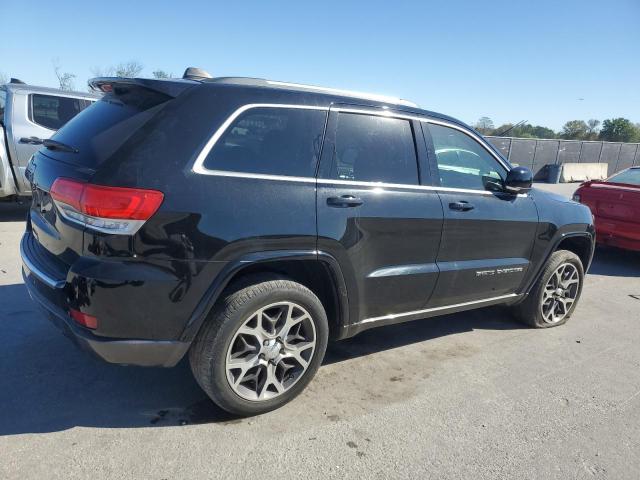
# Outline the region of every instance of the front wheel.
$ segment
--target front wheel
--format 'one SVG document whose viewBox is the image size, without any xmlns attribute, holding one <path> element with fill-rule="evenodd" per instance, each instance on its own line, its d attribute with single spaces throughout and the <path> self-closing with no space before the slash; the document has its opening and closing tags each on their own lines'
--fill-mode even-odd
<svg viewBox="0 0 640 480">
<path fill-rule="evenodd" d="M 525 323 L 536 328 L 547 328 L 557 326 L 566 323 L 575 309 L 581 293 L 584 279 L 584 270 L 580 258 L 572 252 L 564 250 L 558 250 L 552 254 L 542 274 L 525 300 L 519 305 L 515 307 L 516 316 Z"/>
<path fill-rule="evenodd" d="M 190 352 L 190 362 L 195 378 L 203 389 L 218 406 L 232 413 L 245 416 L 263 413 L 279 407 L 291 400 L 302 391 L 316 373 L 324 356 L 328 339 L 328 324 L 324 309 L 318 298 L 308 289 L 302 285 L 288 280 L 272 280 L 258 283 L 229 294 L 217 305 L 198 335 Z"/>
</svg>

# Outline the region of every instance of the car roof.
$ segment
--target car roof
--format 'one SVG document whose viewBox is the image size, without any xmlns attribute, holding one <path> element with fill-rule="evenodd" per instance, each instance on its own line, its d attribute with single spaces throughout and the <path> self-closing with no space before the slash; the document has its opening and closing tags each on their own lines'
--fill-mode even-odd
<svg viewBox="0 0 640 480">
<path fill-rule="evenodd" d="M 7 83 L 2 86 L 8 91 L 25 91 L 29 93 L 35 93 L 50 94 L 58 96 L 79 97 L 95 99 L 101 98 L 96 93 L 86 92 L 61 90 L 56 88 L 38 86 L 21 83 Z"/>
<path fill-rule="evenodd" d="M 391 96 L 318 86 L 248 77 L 215 77 L 199 80 L 204 84 L 241 86 L 251 88 L 269 89 L 323 97 L 329 100 L 337 100 L 341 102 L 351 102 L 361 104 L 365 103 L 374 106 L 392 105 L 397 109 L 409 113 L 439 118 L 470 128 L 469 126 L 459 120 L 449 116 L 420 108 L 417 104 L 411 101 Z"/>
<path fill-rule="evenodd" d="M 282 89 L 304 93 L 316 93 L 351 97 L 363 99 L 368 99 L 376 101 L 419 108 L 416 103 L 396 97 L 384 95 L 347 90 L 318 86 L 271 80 L 257 78 L 239 77 L 220 77 L 204 80 L 206 83 L 223 83 L 271 88 L 278 89 Z"/>
</svg>

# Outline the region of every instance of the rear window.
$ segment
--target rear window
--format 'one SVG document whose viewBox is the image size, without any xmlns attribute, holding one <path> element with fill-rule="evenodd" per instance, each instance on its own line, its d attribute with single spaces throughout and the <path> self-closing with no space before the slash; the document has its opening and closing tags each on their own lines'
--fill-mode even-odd
<svg viewBox="0 0 640 480">
<path fill-rule="evenodd" d="M 319 155 L 327 111 L 302 108 L 283 108 L 261 107 L 251 109 L 240 115 L 227 129 L 216 143 L 204 162 L 204 167 L 210 170 L 218 170 L 262 174 L 307 177 L 313 177 Z"/>
<path fill-rule="evenodd" d="M 640 186 L 640 168 L 633 168 L 621 172 L 611 177 L 607 180 L 609 182 L 620 183 L 632 185 L 636 185 Z"/>
<path fill-rule="evenodd" d="M 39 94 L 31 94 L 30 99 L 29 117 L 31 121 L 43 127 L 53 130 L 57 130 L 88 106 L 92 102 L 82 99 Z"/>
<path fill-rule="evenodd" d="M 78 164 L 92 168 L 96 168 L 115 153 L 118 149 L 156 114 L 170 97 L 163 94 L 139 87 L 132 87 L 122 88 L 118 87 L 113 93 L 107 95 L 77 115 L 60 129 L 52 138 L 56 140 L 78 149 L 79 153 L 70 153 L 58 151 L 47 150 L 46 155 L 63 161 Z"/>
</svg>

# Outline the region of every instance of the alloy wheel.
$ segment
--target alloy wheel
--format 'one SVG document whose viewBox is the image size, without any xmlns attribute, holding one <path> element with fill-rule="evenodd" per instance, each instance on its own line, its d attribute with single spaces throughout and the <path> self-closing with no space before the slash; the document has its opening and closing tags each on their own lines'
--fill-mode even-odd
<svg viewBox="0 0 640 480">
<path fill-rule="evenodd" d="M 580 283 L 580 278 L 578 270 L 572 263 L 562 263 L 552 274 L 544 288 L 541 305 L 542 316 L 545 323 L 552 324 L 560 322 L 567 316 L 576 300 L 579 291 Z"/>
<path fill-rule="evenodd" d="M 254 401 L 265 401 L 281 395 L 293 387 L 305 373 L 314 355 L 316 343 L 316 328 L 312 318 L 305 308 L 293 302 L 278 302 L 261 308 L 248 317 L 236 332 L 230 344 L 226 357 L 226 369 L 227 379 L 234 392 L 244 399 Z"/>
</svg>

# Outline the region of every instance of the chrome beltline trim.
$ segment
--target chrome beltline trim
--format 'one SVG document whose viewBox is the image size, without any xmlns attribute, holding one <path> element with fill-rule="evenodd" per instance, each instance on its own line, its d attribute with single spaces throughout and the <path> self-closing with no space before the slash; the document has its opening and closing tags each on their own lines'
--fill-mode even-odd
<svg viewBox="0 0 640 480">
<path fill-rule="evenodd" d="M 467 306 L 491 302 L 521 296 L 518 294 L 512 293 L 514 294 L 509 294 L 485 299 L 438 307 L 401 313 L 384 315 L 383 316 L 367 318 L 354 324 L 355 325 L 360 325 L 375 322 L 386 320 L 391 320 L 402 317 L 415 315 L 451 309 Z"/>
<path fill-rule="evenodd" d="M 356 181 L 333 179 L 317 179 L 313 177 L 302 177 L 266 174 L 257 174 L 241 172 L 214 170 L 207 170 L 205 171 L 196 173 L 213 176 L 268 180 L 277 181 L 286 181 L 304 183 L 316 183 L 319 185 L 345 185 L 366 187 L 416 190 L 423 191 L 431 191 L 461 193 L 465 193 L 483 195 L 492 195 L 499 192 L 495 192 L 480 190 L 467 189 L 420 185 L 396 184 L 380 182 L 372 182 Z M 517 197 L 527 197 L 527 194 L 518 194 Z"/>
</svg>

